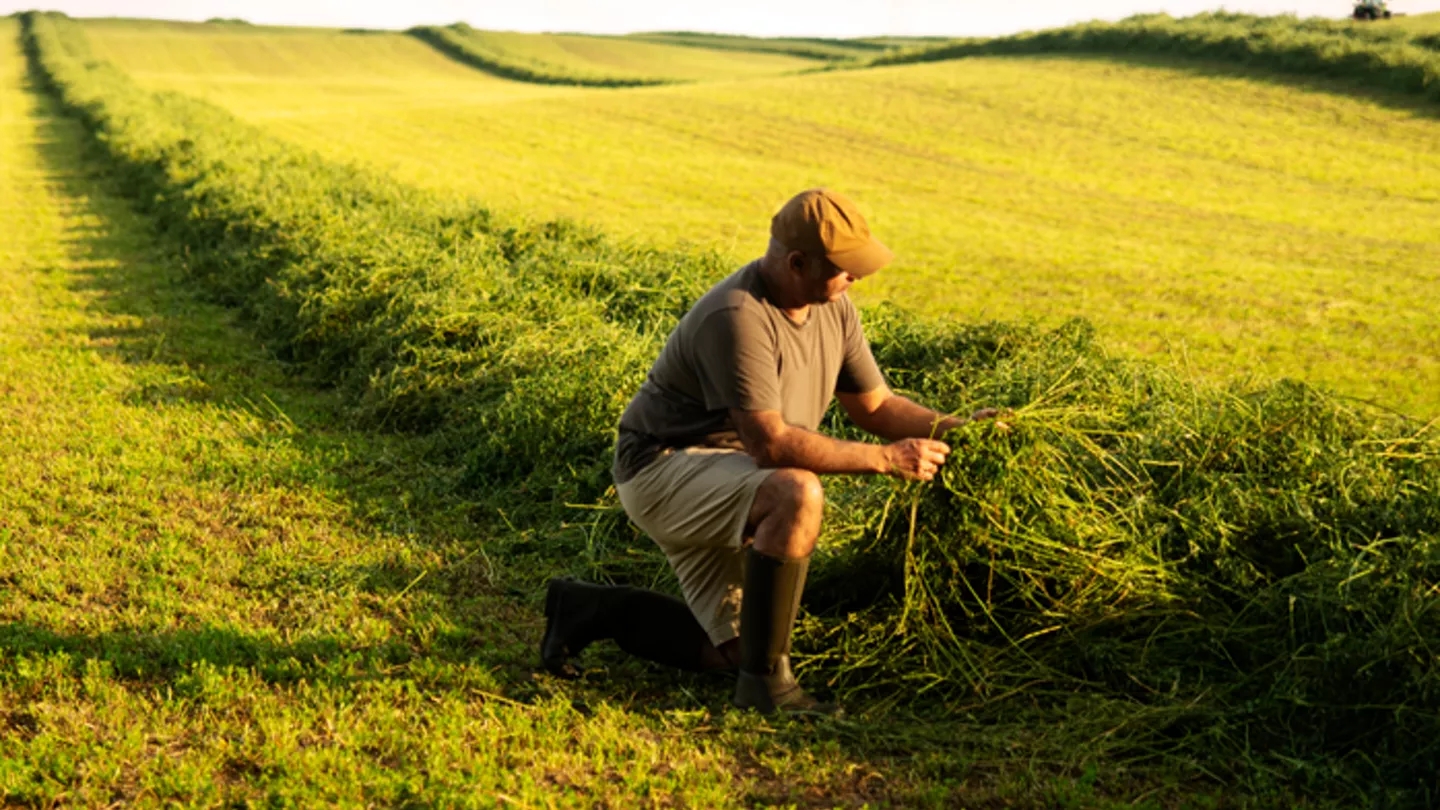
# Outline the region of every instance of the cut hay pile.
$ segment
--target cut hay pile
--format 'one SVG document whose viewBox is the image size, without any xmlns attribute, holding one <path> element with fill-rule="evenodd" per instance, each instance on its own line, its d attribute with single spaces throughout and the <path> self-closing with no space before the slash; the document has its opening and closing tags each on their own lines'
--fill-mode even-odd
<svg viewBox="0 0 1440 810">
<path fill-rule="evenodd" d="M 1204 749 L 1212 763 L 1250 758 L 1353 766 L 1377 783 L 1431 791 L 1440 761 L 1440 444 L 1434 423 L 1423 424 L 1332 398 L 1296 382 L 1226 388 L 1188 382 L 1153 365 L 1107 356 L 1083 322 L 1049 332 L 999 325 L 943 331 L 897 320 L 875 324 L 879 358 L 900 384 L 932 402 L 1010 406 L 1009 429 L 979 421 L 949 435 L 955 450 L 937 483 L 864 488 L 833 509 L 835 521 L 857 525 L 815 578 L 810 663 L 844 693 L 885 701 L 930 694 L 939 710 L 988 708 L 1003 715 L 1006 702 L 1063 704 L 1080 696 L 1103 698 L 1124 722 L 1112 731 L 1137 745 Z"/>
</svg>

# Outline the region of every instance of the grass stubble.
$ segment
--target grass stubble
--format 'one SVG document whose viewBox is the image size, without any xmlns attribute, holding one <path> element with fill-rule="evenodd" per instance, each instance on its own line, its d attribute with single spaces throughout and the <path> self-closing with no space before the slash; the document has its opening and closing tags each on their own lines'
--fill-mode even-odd
<svg viewBox="0 0 1440 810">
<path fill-rule="evenodd" d="M 832 485 L 834 511 L 801 642 L 813 654 L 804 666 L 856 705 L 858 720 L 778 733 L 768 754 L 735 761 L 799 769 L 828 752 L 862 753 L 903 784 L 875 801 L 1095 803 L 1108 794 L 1175 805 L 1193 792 L 1193 779 L 1226 786 L 1228 802 L 1351 801 L 1425 803 L 1434 769 L 1433 617 L 1436 468 L 1431 427 L 1341 403 L 1297 383 L 1225 389 L 1185 382 L 1152 367 L 1108 356 L 1079 324 L 1049 331 L 1002 325 L 964 329 L 924 323 L 895 310 L 871 310 L 872 339 L 897 384 L 934 402 L 1004 404 L 1017 409 L 1013 433 L 989 436 L 981 426 L 953 438 L 961 448 L 942 485 L 922 490 L 875 482 Z M 463 458 L 454 492 L 510 508 L 510 535 L 485 545 L 517 586 L 562 566 L 641 582 L 658 569 L 604 498 L 603 459 L 616 404 L 584 395 L 633 378 L 719 258 L 647 253 L 562 224 L 520 230 L 479 212 L 447 212 L 440 202 L 285 151 L 203 105 L 148 96 L 105 67 L 86 63 L 78 33 L 59 18 L 33 18 L 43 62 L 67 103 L 100 132 L 127 190 L 140 192 L 171 238 L 191 248 L 186 273 L 248 311 L 279 352 L 350 394 L 359 418 L 424 432 L 434 458 Z M 496 278 L 457 306 L 452 272 L 483 262 Z M 586 381 L 553 371 L 557 355 L 590 371 Z M 435 243 L 456 258 L 453 268 L 433 261 Z M 501 350 L 487 347 L 498 329 L 513 340 Z M 820 790 L 816 804 L 857 800 Z M 509 272 L 542 287 L 507 286 Z M 409 598 L 425 577 L 401 588 Z M 195 135 L 177 149 L 176 132 Z"/>
</svg>

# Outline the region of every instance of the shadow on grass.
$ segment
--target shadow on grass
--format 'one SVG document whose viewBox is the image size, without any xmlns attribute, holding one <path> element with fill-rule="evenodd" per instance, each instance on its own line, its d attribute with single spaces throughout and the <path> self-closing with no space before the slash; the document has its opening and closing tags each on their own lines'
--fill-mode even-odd
<svg viewBox="0 0 1440 810">
<path fill-rule="evenodd" d="M 247 635 L 228 628 L 213 627 L 152 633 L 111 632 L 93 635 L 56 633 L 47 628 L 20 622 L 0 624 L 0 648 L 11 655 L 30 656 L 64 653 L 73 657 L 71 665 L 75 675 L 83 675 L 86 661 L 106 662 L 117 677 L 142 680 L 167 680 L 191 670 L 196 664 L 205 663 L 221 668 L 233 667 L 249 669 L 265 681 L 273 683 L 308 682 L 336 683 L 376 677 L 388 668 L 409 662 L 410 650 L 402 644 L 389 642 L 360 648 L 336 637 L 319 637 L 288 643 Z"/>
</svg>

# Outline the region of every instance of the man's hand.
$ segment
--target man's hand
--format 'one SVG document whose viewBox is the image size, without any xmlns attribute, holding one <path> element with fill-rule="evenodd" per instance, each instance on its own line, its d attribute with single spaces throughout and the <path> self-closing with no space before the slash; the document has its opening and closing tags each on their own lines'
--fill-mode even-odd
<svg viewBox="0 0 1440 810">
<path fill-rule="evenodd" d="M 902 479 L 928 481 L 932 480 L 950 452 L 950 447 L 945 443 L 934 439 L 912 438 L 900 440 L 885 446 L 888 474 Z"/>
</svg>

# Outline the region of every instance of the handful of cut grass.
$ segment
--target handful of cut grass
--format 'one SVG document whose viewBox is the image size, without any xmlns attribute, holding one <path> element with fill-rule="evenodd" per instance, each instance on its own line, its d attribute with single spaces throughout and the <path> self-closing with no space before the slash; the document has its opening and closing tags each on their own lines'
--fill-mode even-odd
<svg viewBox="0 0 1440 810">
<path fill-rule="evenodd" d="M 1000 324 L 949 331 L 883 317 L 877 331 L 883 363 L 924 401 L 1011 406 L 1007 430 L 982 420 L 948 435 L 954 451 L 934 485 L 883 483 L 849 491 L 835 512 L 845 539 L 814 575 L 811 665 L 846 697 L 884 703 L 918 694 L 938 711 L 1002 711 L 1007 702 L 1063 706 L 1078 698 L 1110 701 L 1111 733 L 1145 744 L 1202 734 L 1211 757 L 1352 760 L 1391 784 L 1421 785 L 1434 775 L 1440 747 L 1440 442 L 1433 423 L 1424 424 L 1341 401 L 1300 384 L 1284 381 L 1248 390 L 1187 381 L 1153 365 L 1107 356 L 1079 322 L 1049 333 Z"/>
</svg>

